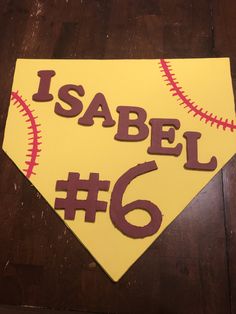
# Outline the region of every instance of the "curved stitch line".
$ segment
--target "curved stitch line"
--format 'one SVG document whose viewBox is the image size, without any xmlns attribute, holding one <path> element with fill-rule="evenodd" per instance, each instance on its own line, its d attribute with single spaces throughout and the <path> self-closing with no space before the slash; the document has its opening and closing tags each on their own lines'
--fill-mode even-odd
<svg viewBox="0 0 236 314">
<path fill-rule="evenodd" d="M 26 103 L 22 98 L 22 96 L 18 95 L 18 91 L 11 93 L 11 100 L 15 100 L 15 101 L 13 105 L 19 104 L 16 107 L 20 109 L 19 112 L 22 113 L 22 116 L 27 118 L 25 122 L 29 123 L 29 125 L 28 129 L 31 131 L 28 132 L 29 138 L 28 137 L 29 144 L 28 142 L 29 149 L 26 151 L 30 152 L 25 156 L 30 158 L 28 159 L 30 160 L 26 160 L 25 163 L 28 167 L 22 170 L 25 172 L 27 178 L 29 178 L 33 173 L 35 176 L 34 167 L 38 165 L 36 161 L 37 157 L 39 157 L 39 152 L 42 152 L 41 151 L 38 146 L 42 143 L 38 141 L 41 137 L 39 134 L 41 131 L 37 128 L 41 125 L 36 123 L 36 121 L 37 117 L 36 117 L 32 114 L 34 110 L 30 110 L 28 105 Z"/>
<path fill-rule="evenodd" d="M 161 70 L 160 71 L 164 73 L 162 76 L 167 86 L 170 86 L 170 91 L 172 94 L 172 96 L 178 97 L 177 101 L 178 101 L 180 105 L 184 105 L 184 108 L 187 108 L 189 113 L 193 112 L 193 116 L 199 116 L 201 122 L 201 120 L 205 119 L 205 123 L 206 123 L 210 122 L 212 127 L 215 124 L 216 127 L 222 126 L 223 130 L 230 129 L 232 133 L 236 129 L 236 125 L 233 120 L 229 124 L 228 119 L 223 119 L 222 117 L 219 119 L 216 114 L 215 116 L 213 113 L 208 113 L 208 111 L 203 111 L 203 107 L 199 108 L 199 106 L 187 96 L 180 85 L 179 87 L 179 83 L 175 77 L 175 74 L 172 73 L 172 68 L 171 70 L 170 62 L 165 60 L 166 59 L 160 59 L 160 66 Z"/>
</svg>

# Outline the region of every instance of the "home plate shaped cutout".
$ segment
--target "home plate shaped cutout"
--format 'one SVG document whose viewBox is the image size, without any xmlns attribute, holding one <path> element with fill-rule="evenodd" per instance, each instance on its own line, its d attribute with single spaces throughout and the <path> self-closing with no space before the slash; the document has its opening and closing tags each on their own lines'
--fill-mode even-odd
<svg viewBox="0 0 236 314">
<path fill-rule="evenodd" d="M 38 190 L 64 222 L 114 281 L 118 281 L 128 269 L 158 237 L 163 231 L 236 152 L 236 124 L 229 61 L 226 57 L 221 59 L 128 60 L 17 60 L 3 145 L 4 150 L 22 172 Z"/>
</svg>

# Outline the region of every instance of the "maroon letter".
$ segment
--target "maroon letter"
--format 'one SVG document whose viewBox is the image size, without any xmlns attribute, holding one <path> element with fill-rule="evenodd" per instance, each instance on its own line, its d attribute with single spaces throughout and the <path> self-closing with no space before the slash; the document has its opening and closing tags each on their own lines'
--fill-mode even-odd
<svg viewBox="0 0 236 314">
<path fill-rule="evenodd" d="M 107 103 L 105 97 L 102 93 L 97 93 L 90 104 L 87 110 L 84 114 L 78 121 L 79 124 L 83 125 L 90 126 L 94 124 L 94 122 L 93 118 L 96 117 L 100 117 L 104 118 L 104 120 L 102 124 L 102 126 L 106 127 L 110 127 L 115 125 L 115 121 L 113 120 Z M 97 110 L 100 108 L 101 106 L 101 110 Z"/>
<path fill-rule="evenodd" d="M 202 170 L 213 171 L 216 169 L 217 165 L 217 161 L 216 157 L 213 156 L 209 162 L 207 163 L 200 163 L 198 160 L 198 151 L 197 140 L 201 138 L 201 133 L 197 132 L 186 132 L 182 135 L 184 136 L 186 140 L 187 156 L 187 161 L 184 166 L 186 169 L 197 170 Z"/>
<path fill-rule="evenodd" d="M 150 161 L 138 165 L 131 168 L 120 177 L 115 184 L 111 195 L 110 210 L 110 216 L 111 220 L 116 228 L 117 228 L 125 235 L 132 238 L 144 238 L 152 235 L 156 233 L 159 229 L 161 225 L 162 221 L 162 214 L 160 210 L 156 205 L 149 201 L 145 200 L 136 200 L 123 206 L 122 202 L 125 191 L 130 183 L 137 177 L 145 174 L 152 171 L 157 170 L 157 166 L 155 161 Z M 126 215 L 136 209 L 141 209 L 147 212 L 151 218 L 149 223 L 144 226 L 140 226 L 134 225 L 130 223 L 126 220 Z"/>
<path fill-rule="evenodd" d="M 68 104 L 71 108 L 69 109 L 64 109 L 59 102 L 56 102 L 54 112 L 59 115 L 61 116 L 68 117 L 74 117 L 78 115 L 82 110 L 83 109 L 83 105 L 81 101 L 69 93 L 70 91 L 74 91 L 77 92 L 79 96 L 84 96 L 85 93 L 83 87 L 80 85 L 73 85 L 69 84 L 63 86 L 59 89 L 58 96 L 61 100 Z"/>
<path fill-rule="evenodd" d="M 116 108 L 119 115 L 118 130 L 116 136 L 115 134 L 115 138 L 116 140 L 125 141 L 140 141 L 146 139 L 148 135 L 149 131 L 149 130 L 145 122 L 147 116 L 146 111 L 142 108 L 138 107 L 124 106 L 120 106 Z M 138 134 L 129 134 L 129 127 L 134 127 L 138 130 Z M 129 113 L 133 113 L 137 115 L 137 119 L 130 119 L 129 115 L 131 114 Z"/>
<path fill-rule="evenodd" d="M 51 78 L 56 74 L 55 71 L 51 70 L 42 70 L 37 73 L 40 78 L 39 86 L 38 88 L 38 92 L 33 95 L 32 98 L 35 101 L 43 102 L 45 101 L 49 101 L 53 100 L 53 95 L 49 93 L 50 88 Z"/>
<path fill-rule="evenodd" d="M 151 129 L 151 145 L 148 149 L 148 153 L 150 154 L 171 155 L 175 156 L 179 156 L 182 150 L 182 144 L 178 144 L 174 147 L 163 147 L 162 144 L 162 140 L 166 139 L 169 143 L 173 143 L 175 138 L 175 129 L 179 129 L 180 128 L 180 124 L 179 120 L 175 119 L 151 119 L 149 122 L 152 128 Z M 170 128 L 166 131 L 163 130 L 163 126 L 172 126 L 175 128 Z"/>
</svg>

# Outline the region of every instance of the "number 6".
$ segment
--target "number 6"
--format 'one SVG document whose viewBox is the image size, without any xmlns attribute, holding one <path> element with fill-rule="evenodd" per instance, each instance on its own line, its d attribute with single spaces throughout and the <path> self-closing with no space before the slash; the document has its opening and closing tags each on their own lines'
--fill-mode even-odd
<svg viewBox="0 0 236 314">
<path fill-rule="evenodd" d="M 156 161 L 150 161 L 136 166 L 130 169 L 126 172 L 119 178 L 115 184 L 111 195 L 110 210 L 110 217 L 115 227 L 119 229 L 122 233 L 129 237 L 134 238 L 144 238 L 152 235 L 156 233 L 159 229 L 161 225 L 162 221 L 162 215 L 160 209 L 156 205 L 149 201 L 145 200 L 137 200 L 126 205 L 122 206 L 122 201 L 123 195 L 129 183 L 138 176 L 149 172 L 157 169 Z M 150 215 L 151 219 L 147 225 L 143 226 L 136 226 L 128 222 L 125 218 L 126 214 L 136 209 L 141 209 L 145 211 Z"/>
</svg>

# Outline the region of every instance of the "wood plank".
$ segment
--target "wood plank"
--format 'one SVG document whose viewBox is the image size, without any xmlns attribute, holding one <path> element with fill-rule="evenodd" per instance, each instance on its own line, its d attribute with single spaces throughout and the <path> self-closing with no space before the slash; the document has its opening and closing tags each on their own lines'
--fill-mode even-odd
<svg viewBox="0 0 236 314">
<path fill-rule="evenodd" d="M 236 72 L 236 55 L 235 57 L 236 49 L 236 24 L 235 19 L 236 9 L 236 5 L 235 1 L 227 0 L 226 1 L 220 0 L 214 0 L 212 5 L 214 33 L 214 54 L 219 57 L 223 56 L 231 58 L 232 72 L 235 78 Z"/>
<path fill-rule="evenodd" d="M 95 312 L 91 312 L 71 311 L 60 311 L 42 308 L 38 307 L 30 306 L 0 306 L 0 314 L 95 314 Z"/>
<path fill-rule="evenodd" d="M 224 169 L 223 174 L 224 191 L 225 209 L 226 209 L 225 214 L 226 241 L 227 264 L 230 288 L 231 313 L 236 313 L 236 219 L 235 215 L 236 201 L 236 197 L 235 193 L 236 185 L 235 173 L 236 165 L 236 157 L 231 159 L 231 160 Z"/>
<path fill-rule="evenodd" d="M 236 163 L 235 156 L 223 170 L 223 186 L 225 206 L 225 218 L 226 246 L 227 265 L 230 291 L 230 299 L 231 313 L 236 313 L 236 242 L 235 238 L 236 224 L 235 208 L 236 204 L 235 193 L 236 181 L 234 176 Z M 236 5 L 235 1 L 226 0 L 226 1 L 215 1 L 213 3 L 213 12 L 214 32 L 215 38 L 214 42 L 215 56 L 221 56 L 230 57 L 231 65 L 231 71 L 233 79 L 234 95 L 236 92 L 236 59 L 235 55 L 236 51 L 236 22 L 235 18 L 236 10 Z"/>
</svg>

